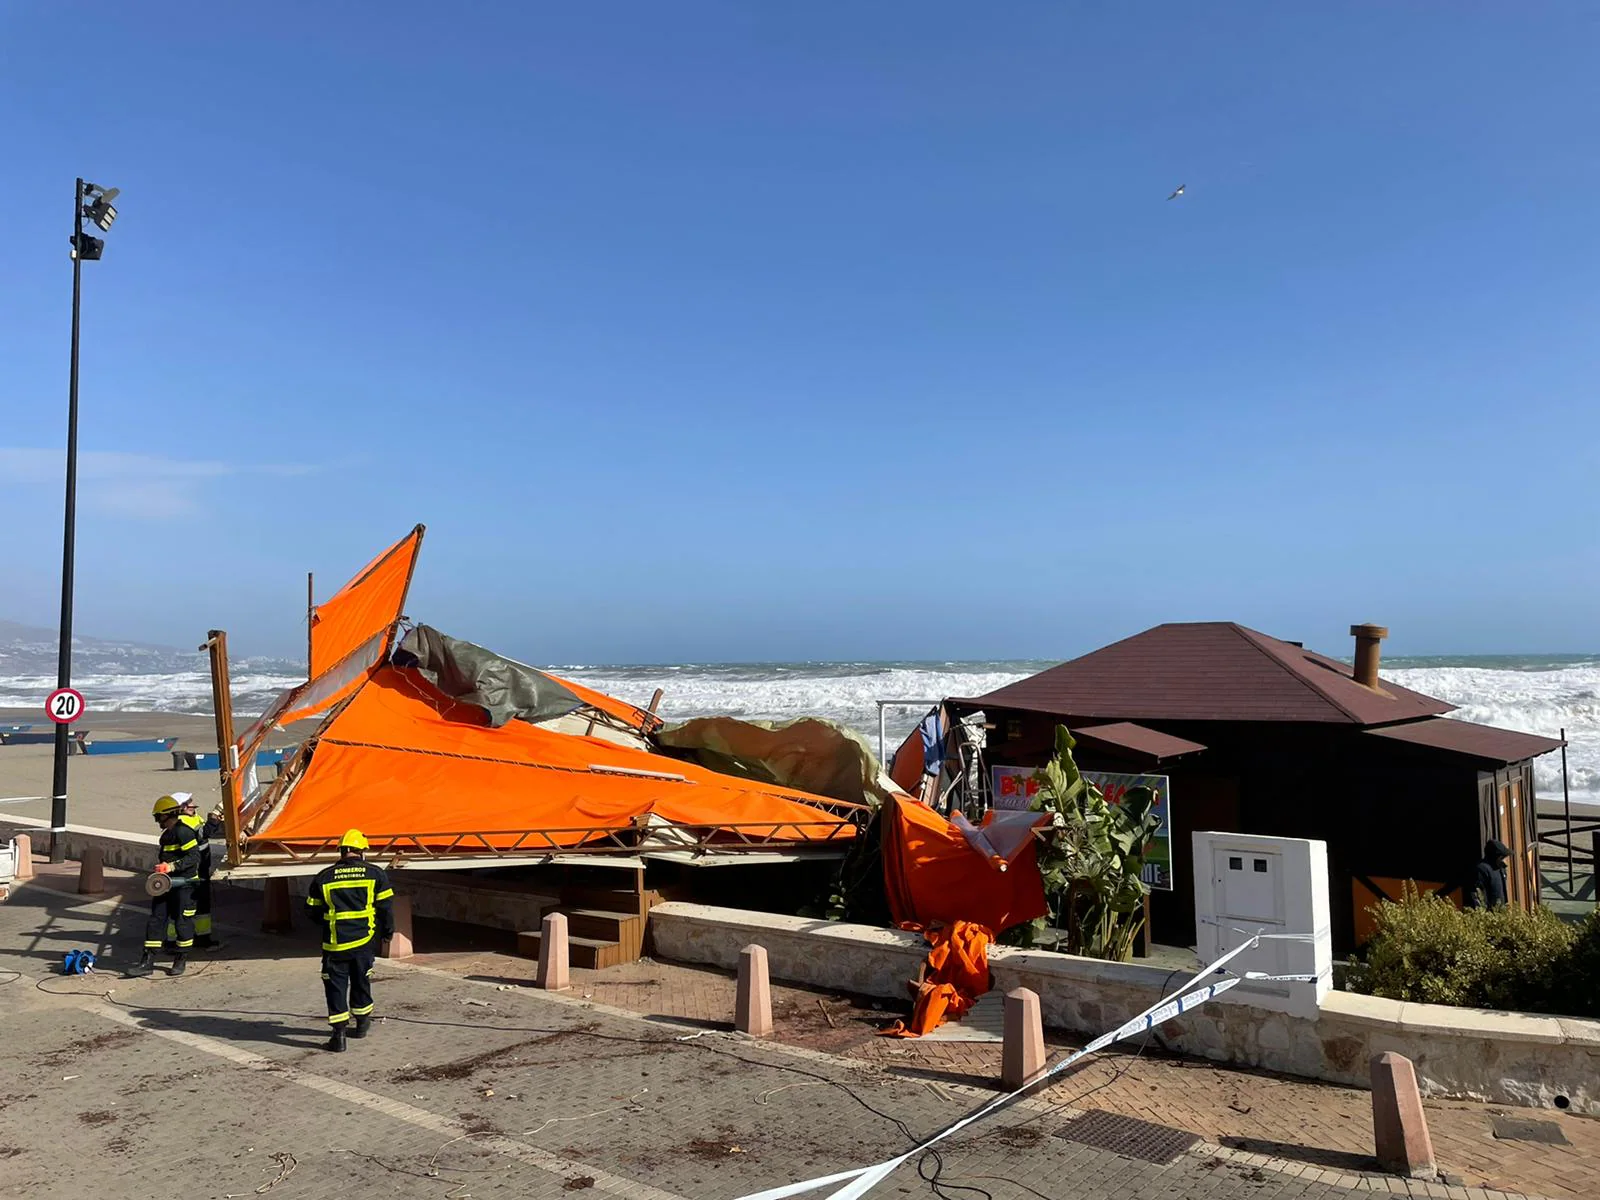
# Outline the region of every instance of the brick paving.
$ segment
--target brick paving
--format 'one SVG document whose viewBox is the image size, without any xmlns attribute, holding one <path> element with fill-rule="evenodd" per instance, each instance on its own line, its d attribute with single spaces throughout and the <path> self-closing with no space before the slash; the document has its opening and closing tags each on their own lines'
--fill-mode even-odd
<svg viewBox="0 0 1600 1200">
<path fill-rule="evenodd" d="M 1219 1145 L 1310 1169 L 1374 1176 L 1370 1095 L 1366 1091 L 1255 1071 L 1224 1068 L 1147 1047 L 1143 1054 L 1130 1051 L 1097 1055 L 1042 1095 L 1053 1103 L 1073 1109 L 1105 1110 L 1188 1131 Z M 1443 1171 L 1469 1186 L 1584 1200 L 1600 1192 L 1600 1120 L 1559 1113 L 1444 1100 L 1426 1101 L 1432 1139 Z M 878 1038 L 873 1031 L 896 1013 L 872 1001 L 775 983 L 773 997 L 776 1039 L 866 1061 L 912 1078 L 983 1089 L 995 1086 L 1001 1051 L 997 1044 Z M 648 960 L 601 972 L 574 970 L 574 990 L 584 998 L 614 1007 L 710 1024 L 725 1024 L 733 1008 L 734 980 L 723 972 Z M 1490 1120 L 1498 1113 L 1554 1123 L 1570 1143 L 1564 1146 L 1495 1139 Z M 482 973 L 531 982 L 534 964 L 498 956 L 438 956 L 438 964 L 463 974 Z M 1046 1037 L 1053 1052 L 1082 1044 L 1053 1031 Z"/>
<path fill-rule="evenodd" d="M 533 964 L 486 950 L 424 955 L 416 965 L 380 964 L 376 986 L 382 1025 L 343 1057 L 323 1054 L 314 945 L 309 940 L 233 935 L 228 949 L 179 980 L 50 977 L 65 948 L 97 946 L 111 965 L 137 955 L 139 907 L 77 897 L 48 876 L 0 907 L 0 972 L 23 972 L 0 990 L 0 1039 L 8 1065 L 0 1086 L 0 1194 L 291 1198 L 382 1194 L 408 1197 L 563 1196 L 575 1191 L 648 1200 L 727 1197 L 884 1158 L 908 1145 L 900 1124 L 921 1135 L 962 1114 L 993 1071 L 996 1046 L 886 1042 L 870 1032 L 887 1015 L 866 1002 L 777 986 L 778 1040 L 768 1044 L 724 1035 L 733 986 L 724 974 L 647 962 L 602 973 L 578 972 L 574 993 L 554 998 L 523 987 Z M 1247 1112 L 1230 1110 L 1259 1154 L 1204 1145 L 1162 1167 L 1052 1136 L 1073 1112 L 1047 1103 L 1018 1106 L 948 1144 L 946 1181 L 984 1188 L 995 1199 L 1119 1200 L 1123 1197 L 1338 1197 L 1390 1188 L 1388 1178 L 1352 1179 L 1347 1163 L 1284 1162 L 1285 1147 L 1337 1150 L 1351 1140 L 1340 1096 L 1360 1110 L 1364 1094 L 1144 1057 L 1094 1096 L 1081 1095 L 1090 1076 L 1077 1074 L 1050 1098 L 1082 1107 L 1106 1106 L 1184 1128 L 1214 1119 L 1225 1094 Z M 1544 1195 L 1587 1195 L 1580 1182 L 1561 1188 L 1512 1177 L 1503 1142 L 1491 1144 L 1504 1185 Z M 903 1167 L 874 1194 L 923 1194 L 928 1186 Z M 249 894 L 221 897 L 218 917 L 252 925 Z M 1573 1139 L 1571 1166 L 1594 1144 Z M 1539 1147 L 1539 1157 L 1557 1161 L 1566 1147 Z M 1319 1122 L 1309 1136 L 1289 1110 Z"/>
</svg>

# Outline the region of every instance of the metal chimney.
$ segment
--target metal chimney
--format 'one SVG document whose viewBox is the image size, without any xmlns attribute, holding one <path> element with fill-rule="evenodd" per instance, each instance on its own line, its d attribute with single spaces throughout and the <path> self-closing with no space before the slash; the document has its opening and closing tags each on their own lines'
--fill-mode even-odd
<svg viewBox="0 0 1600 1200">
<path fill-rule="evenodd" d="M 1386 627 L 1368 623 L 1351 626 L 1350 632 L 1356 641 L 1353 677 L 1355 681 L 1369 688 L 1379 688 L 1380 644 L 1390 633 Z"/>
</svg>

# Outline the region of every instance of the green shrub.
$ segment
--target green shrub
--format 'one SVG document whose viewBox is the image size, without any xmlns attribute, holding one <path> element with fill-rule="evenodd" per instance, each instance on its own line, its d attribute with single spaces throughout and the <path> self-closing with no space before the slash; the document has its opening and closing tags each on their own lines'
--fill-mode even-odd
<svg viewBox="0 0 1600 1200">
<path fill-rule="evenodd" d="M 1378 927 L 1366 950 L 1366 969 L 1359 980 L 1362 991 L 1396 1000 L 1509 1010 L 1584 1015 L 1600 1010 L 1600 924 L 1593 920 L 1577 931 L 1541 905 L 1528 913 L 1513 908 L 1459 910 L 1443 899 L 1408 890 L 1400 903 L 1384 902 L 1372 908 Z"/>
<path fill-rule="evenodd" d="M 1567 1015 L 1600 1017 L 1600 909 L 1595 909 L 1577 928 L 1571 949 L 1556 969 L 1552 992 L 1552 1011 Z"/>
</svg>

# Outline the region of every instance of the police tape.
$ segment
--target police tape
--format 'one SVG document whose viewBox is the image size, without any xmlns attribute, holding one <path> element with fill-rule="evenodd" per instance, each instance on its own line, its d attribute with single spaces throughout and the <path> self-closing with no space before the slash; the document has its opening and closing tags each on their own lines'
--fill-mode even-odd
<svg viewBox="0 0 1600 1200">
<path fill-rule="evenodd" d="M 938 1143 L 1011 1104 L 1092 1053 L 1153 1028 L 1195 1008 L 1247 980 L 1287 982 L 1315 980 L 1315 975 L 1275 975 L 1259 972 L 1234 973 L 1216 982 L 1194 987 L 1201 980 L 1222 970 L 1225 964 L 1265 940 L 1311 941 L 1313 935 L 1256 933 L 1194 974 L 1182 985 L 1139 1014 L 1059 1061 L 1038 1077 L 1010 1093 L 1001 1095 L 923 1140 L 906 1153 L 871 1165 L 744 1195 L 737 1200 L 784 1200 L 836 1184 L 845 1185 L 828 1194 L 825 1200 L 858 1200 L 902 1165 L 919 1156 Z"/>
</svg>

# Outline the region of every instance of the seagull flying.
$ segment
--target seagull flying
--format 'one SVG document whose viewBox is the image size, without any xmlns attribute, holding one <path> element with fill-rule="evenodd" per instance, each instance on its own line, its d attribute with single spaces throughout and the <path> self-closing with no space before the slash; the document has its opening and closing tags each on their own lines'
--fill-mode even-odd
<svg viewBox="0 0 1600 1200">
<path fill-rule="evenodd" d="M 1167 198 L 1169 201 L 1177 198 L 1181 196 L 1185 193 L 1186 185 L 1180 184 Z"/>
</svg>

